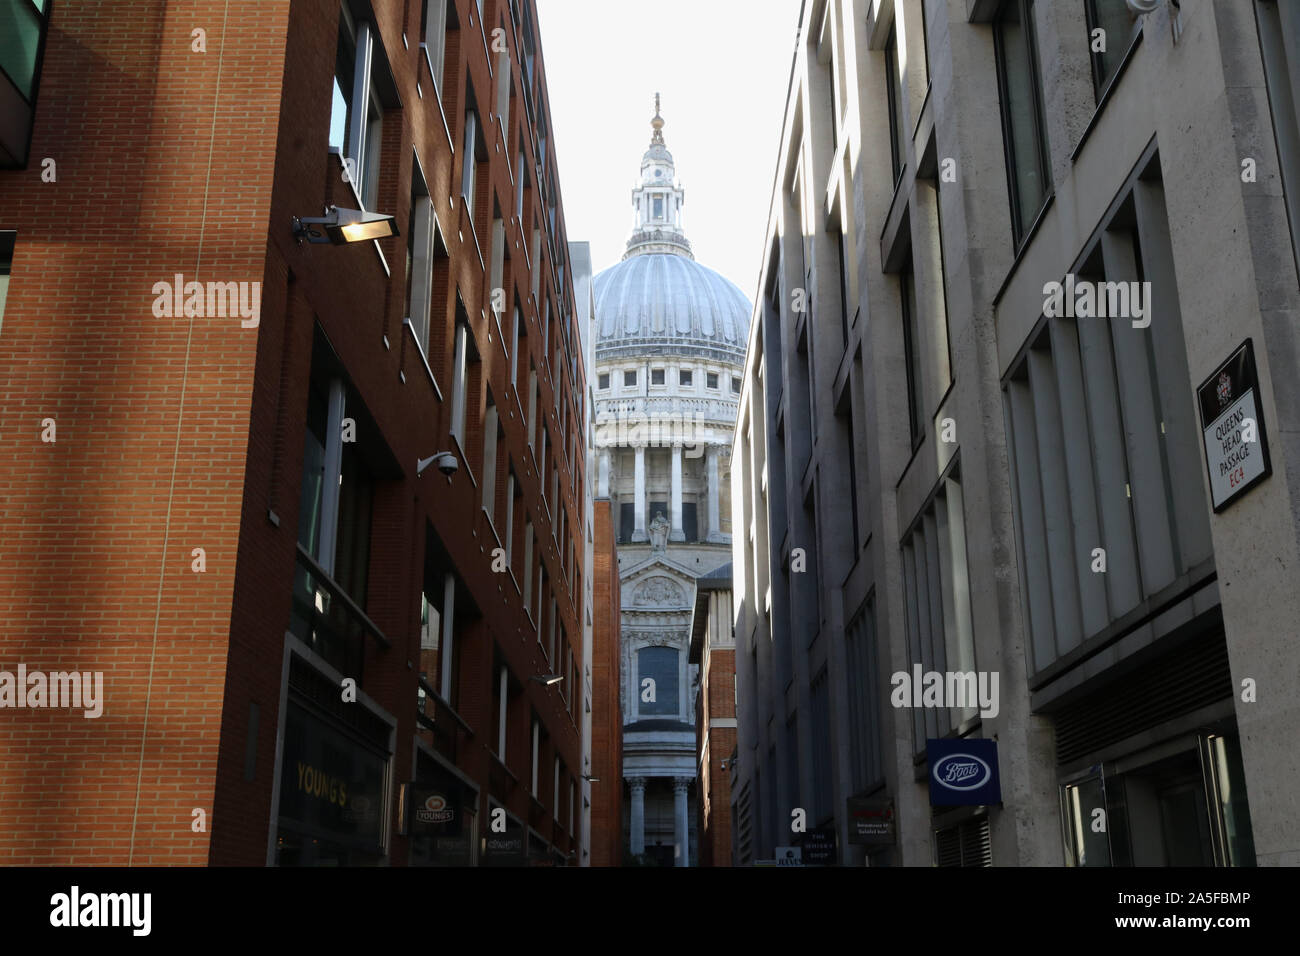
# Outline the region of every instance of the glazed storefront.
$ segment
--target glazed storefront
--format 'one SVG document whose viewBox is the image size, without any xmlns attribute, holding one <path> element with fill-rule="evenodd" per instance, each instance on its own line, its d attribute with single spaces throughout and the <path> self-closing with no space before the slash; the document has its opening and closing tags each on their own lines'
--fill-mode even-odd
<svg viewBox="0 0 1300 956">
<path fill-rule="evenodd" d="M 284 720 L 274 863 L 283 866 L 358 866 L 383 864 L 387 856 L 386 812 L 393 726 L 362 702 L 342 704 L 336 684 L 296 653 L 291 655 L 288 693 Z"/>
</svg>

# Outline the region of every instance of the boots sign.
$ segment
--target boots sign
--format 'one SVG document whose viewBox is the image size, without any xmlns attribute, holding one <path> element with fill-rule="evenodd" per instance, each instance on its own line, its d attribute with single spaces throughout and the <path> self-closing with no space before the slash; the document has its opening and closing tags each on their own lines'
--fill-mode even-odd
<svg viewBox="0 0 1300 956">
<path fill-rule="evenodd" d="M 1213 509 L 1218 514 L 1237 498 L 1271 473 L 1266 434 L 1262 417 L 1252 340 L 1247 339 L 1197 390 Z"/>
</svg>

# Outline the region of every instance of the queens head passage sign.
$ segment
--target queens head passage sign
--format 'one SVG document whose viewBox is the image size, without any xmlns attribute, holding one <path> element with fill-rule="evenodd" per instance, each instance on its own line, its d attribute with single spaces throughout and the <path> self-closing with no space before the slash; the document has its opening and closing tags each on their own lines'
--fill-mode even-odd
<svg viewBox="0 0 1300 956">
<path fill-rule="evenodd" d="M 1217 514 L 1272 472 L 1262 414 L 1252 342 L 1248 338 L 1197 390 L 1213 509 Z"/>
</svg>

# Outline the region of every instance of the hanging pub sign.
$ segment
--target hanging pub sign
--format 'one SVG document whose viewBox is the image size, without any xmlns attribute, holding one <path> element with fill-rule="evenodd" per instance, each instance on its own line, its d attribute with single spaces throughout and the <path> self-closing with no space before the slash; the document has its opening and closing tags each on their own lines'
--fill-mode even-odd
<svg viewBox="0 0 1300 956">
<path fill-rule="evenodd" d="M 1248 339 L 1197 389 L 1206 458 L 1212 496 L 1213 510 L 1218 513 L 1272 472 L 1259 395 L 1258 381 L 1252 341 Z"/>
<path fill-rule="evenodd" d="M 934 806 L 987 806 L 1001 803 L 996 741 L 977 738 L 927 739 L 927 753 L 929 764 L 930 803 Z"/>
</svg>

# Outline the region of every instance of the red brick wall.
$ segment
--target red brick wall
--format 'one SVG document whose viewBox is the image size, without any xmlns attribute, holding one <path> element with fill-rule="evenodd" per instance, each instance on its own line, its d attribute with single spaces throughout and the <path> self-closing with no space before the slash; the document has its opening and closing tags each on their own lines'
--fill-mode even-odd
<svg viewBox="0 0 1300 956">
<path fill-rule="evenodd" d="M 490 382 L 522 493 L 515 510 L 530 513 L 576 656 L 583 640 L 528 453 L 523 410 L 509 391 L 509 362 L 487 311 L 489 278 L 469 232 L 459 230 L 459 166 L 418 47 L 418 4 L 371 0 L 403 107 L 385 111 L 378 205 L 406 229 L 413 150 L 418 151 L 451 258 L 433 313 L 429 357 L 438 395 L 402 322 L 405 237 L 380 243 L 390 276 L 373 246 L 296 245 L 288 230 L 291 215 L 318 215 L 324 202 L 356 205 L 326 144 L 338 18 L 338 0 L 271 0 L 247 9 L 215 0 L 56 4 L 41 80 L 29 169 L 0 172 L 0 229 L 19 230 L 0 342 L 0 451 L 9 506 L 0 515 L 0 669 L 105 671 L 104 715 L 96 721 L 66 710 L 0 710 L 0 864 L 261 864 L 273 829 L 271 800 L 314 330 L 319 324 L 373 421 L 366 440 L 387 451 L 375 489 L 366 611 L 393 646 L 368 648 L 362 690 L 398 720 L 394 778 L 411 778 L 420 596 L 426 521 L 438 531 L 482 616 L 458 636 L 460 714 L 476 733 L 462 736 L 457 763 L 482 786 L 480 820 L 486 818 L 493 644 L 498 644 L 524 690 L 511 713 L 511 742 L 526 740 L 530 705 L 548 728 L 541 778 L 549 783 L 552 749 L 579 774 L 579 732 L 557 692 L 527 680 L 546 668 L 512 578 L 491 572 L 492 531 L 480 505 L 482 441 L 469 440 L 457 476 L 415 475 L 415 460 L 447 447 L 455 296 L 459 289 L 482 362 L 467 421 L 474 435 Z M 512 147 L 497 153 L 487 97 L 492 88 L 473 0 L 458 0 L 463 51 L 449 44 L 445 89 L 462 104 L 467 73 L 480 93 L 489 154 L 476 188 L 513 211 Z M 179 272 L 189 281 L 262 281 L 260 327 L 242 330 L 238 319 L 154 318 L 152 285 Z M 545 355 L 518 228 L 506 229 L 535 363 L 543 370 Z M 510 768 L 523 783 L 497 794 L 515 814 L 529 815 L 527 747 L 511 747 Z M 250 708 L 258 710 L 252 780 L 245 780 Z M 57 160 L 58 183 L 40 183 L 41 158 Z M 551 378 L 541 375 L 539 408 L 552 413 Z M 57 444 L 41 443 L 41 419 L 57 421 Z M 206 29 L 207 53 L 191 52 L 191 29 Z M 206 549 L 206 574 L 190 571 L 193 547 Z M 459 144 L 464 116 L 450 109 L 445 121 Z M 528 119 L 521 108 L 511 112 L 511 144 Z M 207 832 L 191 831 L 193 808 L 206 810 Z M 405 839 L 393 837 L 391 862 L 406 862 Z M 577 838 L 546 830 L 569 850 Z M 567 531 L 576 542 L 586 533 L 578 520 Z M 550 820 L 550 785 L 540 791 Z"/>
<path fill-rule="evenodd" d="M 736 743 L 737 730 L 733 727 L 710 726 L 711 721 L 736 717 L 734 694 L 735 649 L 710 648 L 705 656 L 706 664 L 701 673 L 700 698 L 701 706 L 697 714 L 697 738 L 701 741 L 700 759 L 699 842 L 701 866 L 729 866 L 731 862 L 731 768 L 722 769 L 722 760 L 729 760 Z"/>
<path fill-rule="evenodd" d="M 621 600 L 612 503 L 607 499 L 598 499 L 594 506 L 593 658 L 592 773 L 600 782 L 591 784 L 591 866 L 620 866 L 622 862 L 622 720 L 620 690 L 620 619 Z"/>
<path fill-rule="evenodd" d="M 262 330 L 241 328 L 238 318 L 155 318 L 153 285 L 181 272 L 187 281 L 263 281 L 288 0 L 245 7 L 213 0 L 54 4 L 41 76 L 30 164 L 26 170 L 0 170 L 0 228 L 19 231 L 0 341 L 0 458 L 7 501 L 0 515 L 0 669 L 103 671 L 103 716 L 94 720 L 68 710 L 0 710 L 0 864 L 197 864 L 208 859 L 208 834 L 191 831 L 191 809 L 202 808 L 213 826 L 213 792 L 255 354 L 273 309 L 263 305 Z M 56 420 L 57 443 L 41 443 L 41 419 Z M 191 52 L 191 30 L 205 29 L 207 53 Z M 194 547 L 206 549 L 206 573 L 190 570 Z M 57 182 L 40 181 L 45 157 L 56 160 Z"/>
</svg>

